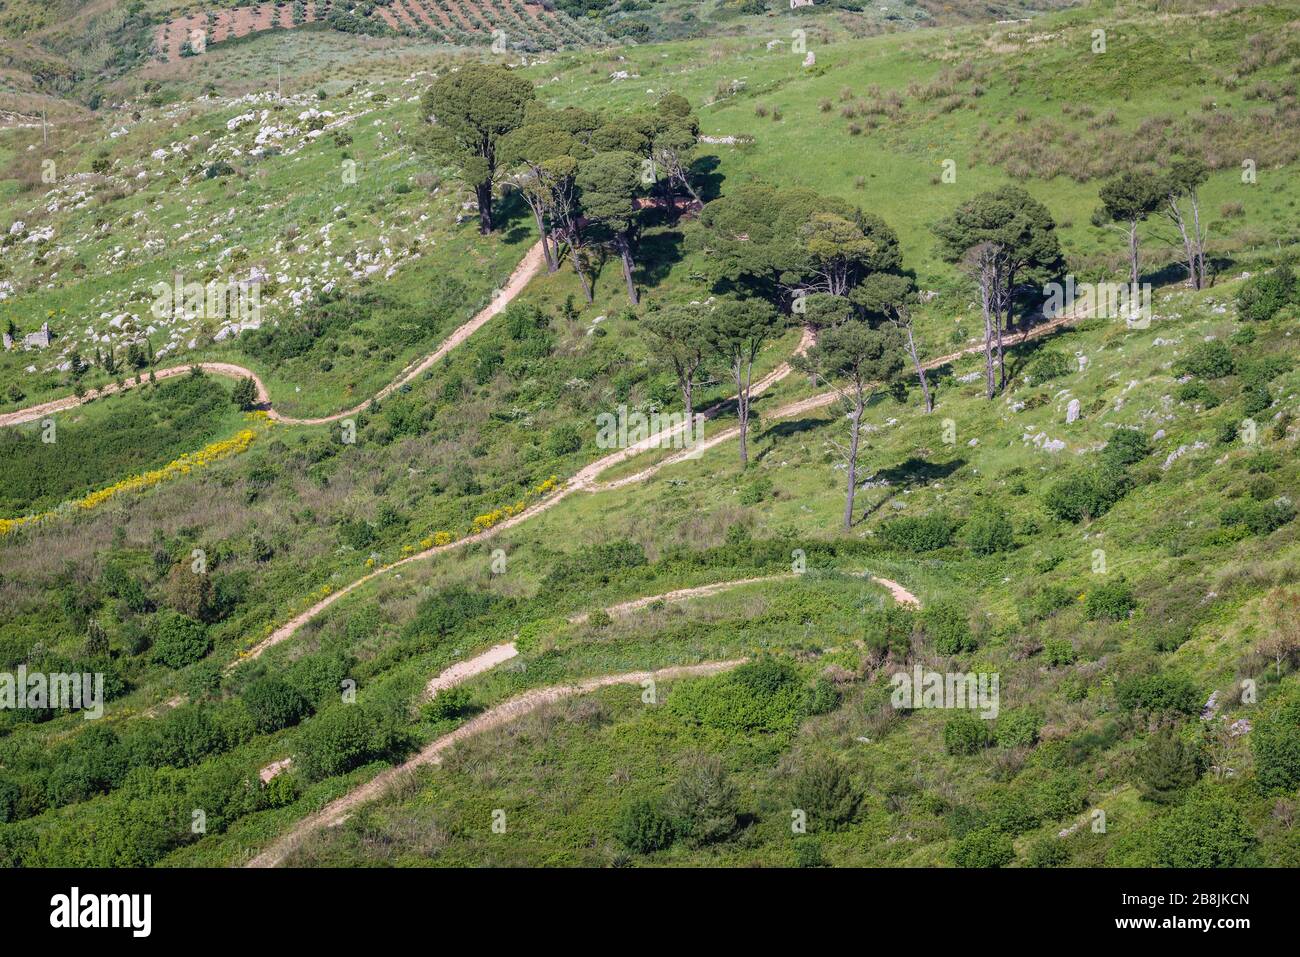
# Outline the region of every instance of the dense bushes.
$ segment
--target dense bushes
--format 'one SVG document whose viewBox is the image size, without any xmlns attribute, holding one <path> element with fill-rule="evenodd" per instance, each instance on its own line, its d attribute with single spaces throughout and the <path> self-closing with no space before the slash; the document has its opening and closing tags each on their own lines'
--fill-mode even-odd
<svg viewBox="0 0 1300 957">
<path fill-rule="evenodd" d="M 1097 518 L 1104 514 L 1127 492 L 1130 483 L 1126 475 L 1112 470 L 1095 469 L 1074 473 L 1050 485 L 1044 495 L 1044 505 L 1058 519 L 1075 523 Z"/>
<path fill-rule="evenodd" d="M 1167 730 L 1150 736 L 1142 748 L 1137 767 L 1143 797 L 1157 803 L 1174 803 L 1181 798 L 1184 792 L 1197 782 L 1202 770 L 1200 749 L 1182 742 L 1175 732 Z"/>
<path fill-rule="evenodd" d="M 1222 524 L 1229 527 L 1239 526 L 1256 535 L 1266 535 L 1292 521 L 1296 515 L 1295 507 L 1288 498 L 1279 498 L 1269 502 L 1262 502 L 1250 500 L 1241 500 L 1230 503 L 1221 510 L 1219 517 Z"/>
<path fill-rule="evenodd" d="M 1013 862 L 1016 856 L 1010 836 L 992 827 L 974 830 L 958 840 L 951 853 L 952 862 L 958 867 L 971 868 L 999 868 Z"/>
<path fill-rule="evenodd" d="M 975 512 L 967 523 L 964 532 L 966 544 L 976 555 L 987 555 L 1014 549 L 1014 537 L 1009 516 L 1004 508 L 994 505 L 986 505 Z"/>
<path fill-rule="evenodd" d="M 1300 694 L 1293 691 L 1269 702 L 1254 726 L 1250 739 L 1255 760 L 1258 785 L 1265 792 L 1288 792 L 1300 787 Z"/>
<path fill-rule="evenodd" d="M 852 820 L 861 801 L 861 796 L 844 765 L 831 756 L 819 755 L 805 762 L 798 770 L 792 783 L 791 799 L 795 807 L 806 812 L 808 831 L 813 832 L 838 829 Z"/>
<path fill-rule="evenodd" d="M 1191 351 L 1175 368 L 1179 371 L 1191 374 L 1203 379 L 1218 379 L 1232 374 L 1235 370 L 1235 360 L 1231 351 L 1226 345 L 1218 341 L 1210 341 L 1197 344 Z"/>
<path fill-rule="evenodd" d="M 627 849 L 640 854 L 649 854 L 670 846 L 675 838 L 673 823 L 667 813 L 661 811 L 657 803 L 647 798 L 632 800 L 623 806 L 615 820 L 614 835 Z"/>
<path fill-rule="evenodd" d="M 1240 807 L 1226 794 L 1207 788 L 1195 794 L 1183 805 L 1173 810 L 1156 824 L 1154 841 L 1157 863 L 1162 866 L 1185 868 L 1214 868 L 1243 866 L 1249 863 L 1249 856 L 1255 842 L 1254 830 L 1244 816 Z"/>
<path fill-rule="evenodd" d="M 921 614 L 922 626 L 925 633 L 936 653 L 943 655 L 954 655 L 974 649 L 975 643 L 968 621 L 965 606 L 959 602 L 948 600 L 941 600 L 930 604 Z"/>
<path fill-rule="evenodd" d="M 210 649 L 211 642 L 202 623 L 172 610 L 165 610 L 158 614 L 155 620 L 156 636 L 152 647 L 154 660 L 171 668 L 178 669 L 194 663 L 204 657 Z"/>
<path fill-rule="evenodd" d="M 251 682 L 243 691 L 241 697 L 259 733 L 271 733 L 296 724 L 309 713 L 310 705 L 306 698 L 293 686 L 275 676 L 265 676 Z"/>
<path fill-rule="evenodd" d="M 945 750 L 952 755 L 968 755 L 976 753 L 989 745 L 992 740 L 992 735 L 989 728 L 989 722 L 975 715 L 960 710 L 948 718 L 944 725 L 943 734 Z"/>
<path fill-rule="evenodd" d="M 1186 714 L 1195 714 L 1201 710 L 1202 699 L 1195 685 L 1186 677 L 1170 673 L 1153 673 L 1133 676 L 1119 682 L 1116 687 L 1117 700 L 1122 708 Z"/>
<path fill-rule="evenodd" d="M 944 513 L 934 513 L 924 516 L 895 518 L 882 523 L 877 534 L 885 546 L 893 549 L 917 553 L 932 551 L 949 545 L 960 523 Z"/>
<path fill-rule="evenodd" d="M 1137 606 L 1137 601 L 1130 586 L 1122 579 L 1099 584 L 1087 592 L 1085 599 L 1085 614 L 1089 621 L 1104 620 L 1125 620 Z"/>
<path fill-rule="evenodd" d="M 1244 321 L 1266 321 L 1272 318 L 1285 306 L 1295 300 L 1296 284 L 1290 265 L 1283 264 L 1268 272 L 1254 276 L 1245 282 L 1238 292 L 1236 299 L 1239 316 Z"/>
<path fill-rule="evenodd" d="M 802 682 L 789 663 L 769 658 L 760 658 L 729 673 L 679 686 L 668 699 L 668 708 L 684 720 L 712 729 L 740 734 L 793 732 L 806 713 L 807 695 Z"/>
</svg>

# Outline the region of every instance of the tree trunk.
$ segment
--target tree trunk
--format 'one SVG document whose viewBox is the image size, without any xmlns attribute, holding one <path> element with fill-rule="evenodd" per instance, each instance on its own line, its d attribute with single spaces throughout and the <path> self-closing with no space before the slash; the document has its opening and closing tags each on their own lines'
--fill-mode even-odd
<svg viewBox="0 0 1300 957">
<path fill-rule="evenodd" d="M 739 436 L 739 449 L 742 468 L 747 467 L 748 460 L 747 443 L 747 431 L 749 416 L 749 406 L 748 381 L 742 370 L 743 366 L 742 360 L 737 359 L 734 368 L 737 391 L 738 413 L 740 431 Z"/>
<path fill-rule="evenodd" d="M 917 374 L 923 395 L 926 415 L 933 411 L 933 403 L 924 366 L 920 361 L 918 351 L 915 344 L 912 326 L 909 321 L 907 328 L 907 342 L 910 356 Z"/>
<path fill-rule="evenodd" d="M 492 188 L 491 179 L 475 185 L 475 193 L 479 210 L 480 234 L 487 235 L 493 230 L 492 211 Z"/>
<path fill-rule="evenodd" d="M 1171 196 L 1168 201 L 1169 205 L 1168 215 L 1176 226 L 1180 234 L 1184 249 L 1185 260 L 1188 270 L 1188 283 L 1195 289 L 1199 288 L 1197 273 L 1196 257 L 1192 242 L 1187 231 L 1186 224 L 1176 198 Z"/>
<path fill-rule="evenodd" d="M 1206 288 L 1206 272 L 1204 252 L 1204 241 L 1199 220 L 1199 207 L 1197 195 L 1193 190 L 1190 194 L 1193 215 L 1194 231 L 1194 242 L 1196 257 L 1197 273 L 1194 285 L 1196 289 Z"/>
<path fill-rule="evenodd" d="M 985 333 L 986 381 L 986 398 L 991 400 L 994 396 L 993 336 L 990 296 L 990 291 L 982 285 L 981 294 Z"/>
<path fill-rule="evenodd" d="M 589 279 L 581 264 L 582 248 L 572 235 L 569 242 L 570 256 L 575 272 L 581 283 L 586 301 L 590 305 L 594 300 L 593 290 Z"/>
<path fill-rule="evenodd" d="M 553 252 L 551 241 L 540 210 L 537 206 L 533 206 L 532 208 L 543 248 L 548 274 L 556 272 L 558 268 L 558 255 Z"/>
<path fill-rule="evenodd" d="M 1136 289 L 1139 282 L 1138 224 L 1136 219 L 1129 222 L 1129 253 L 1131 272 L 1131 289 Z"/>
<path fill-rule="evenodd" d="M 620 234 L 616 241 L 619 254 L 622 261 L 622 267 L 629 299 L 634 306 L 639 304 L 639 298 L 633 278 L 633 263 L 630 244 L 625 235 Z"/>
<path fill-rule="evenodd" d="M 857 466 L 860 432 L 860 423 L 865 404 L 861 392 L 858 393 L 854 410 L 850 417 L 851 425 L 851 432 L 847 466 L 848 476 L 847 480 L 846 501 L 843 519 L 843 526 L 845 531 L 851 530 L 853 521 L 857 479 Z"/>
</svg>

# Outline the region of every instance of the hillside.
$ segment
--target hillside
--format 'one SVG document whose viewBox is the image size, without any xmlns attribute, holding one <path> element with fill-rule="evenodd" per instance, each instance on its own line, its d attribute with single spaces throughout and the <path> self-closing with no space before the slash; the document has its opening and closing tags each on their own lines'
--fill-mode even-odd
<svg viewBox="0 0 1300 957">
<path fill-rule="evenodd" d="M 0 26 L 20 36 L 0 79 L 23 102 L 0 135 L 0 324 L 19 345 L 0 357 L 0 668 L 104 674 L 103 720 L 42 708 L 0 709 L 0 860 L 9 866 L 1296 867 L 1300 695 L 1296 315 L 1300 18 L 1285 4 L 1100 3 L 1066 9 L 909 3 L 805 12 L 697 4 L 396 3 L 354 14 L 388 27 L 372 37 L 325 26 L 315 5 L 86 4 L 88 24 L 115 12 L 153 32 L 153 54 L 102 66 L 93 110 L 78 84 L 25 83 L 38 57 L 63 57 L 66 24 L 37 6 L 9 5 Z M 1125 286 L 1131 272 L 1152 291 L 1140 322 L 1097 305 L 1048 308 L 1051 284 Z M 486 195 L 454 125 L 460 96 L 504 125 Z M 978 677 L 978 708 L 898 702 L 900 677 Z M 501 22 L 524 24 L 530 43 L 470 51 Z M 988 310 L 1005 320 L 1003 373 L 985 333 Z M 1024 255 L 1003 287 L 988 280 L 1009 245 Z M 679 380 L 692 343 L 701 351 L 688 399 Z M 208 31 L 203 51 L 181 50 L 192 28 Z M 203 300 L 212 287 L 234 296 L 218 311 Z M 971 221 L 1008 215 L 1000 233 Z"/>
</svg>

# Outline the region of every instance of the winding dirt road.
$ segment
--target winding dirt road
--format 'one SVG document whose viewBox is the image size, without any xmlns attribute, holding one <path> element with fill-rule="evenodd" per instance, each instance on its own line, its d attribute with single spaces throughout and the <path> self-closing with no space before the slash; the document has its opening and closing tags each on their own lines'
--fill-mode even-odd
<svg viewBox="0 0 1300 957">
<path fill-rule="evenodd" d="M 445 752 L 455 744 L 467 738 L 513 721 L 547 704 L 614 685 L 637 684 L 716 674 L 740 666 L 745 658 L 661 669 L 657 671 L 641 671 L 602 676 L 567 685 L 552 686 L 530 690 L 483 712 L 455 730 L 436 739 L 403 764 L 389 769 L 299 822 L 284 835 L 250 861 L 244 866 L 265 868 L 278 866 L 312 831 L 341 823 L 360 805 L 381 796 L 415 768 L 440 763 Z"/>
<path fill-rule="evenodd" d="M 361 413 L 374 401 L 380 401 L 427 370 L 503 310 L 525 287 L 544 262 L 543 250 L 540 242 L 531 247 L 512 272 L 505 286 L 494 293 L 491 303 L 459 327 L 430 354 L 410 365 L 372 397 L 349 409 L 322 417 L 302 418 L 283 415 L 273 408 L 267 387 L 254 372 L 237 364 L 221 362 L 199 362 L 156 370 L 153 374 L 158 380 L 188 373 L 195 364 L 209 373 L 237 379 L 249 378 L 254 381 L 259 405 L 265 407 L 269 417 L 281 423 L 293 425 L 317 425 L 331 423 Z M 127 379 L 120 388 L 114 383 L 81 398 L 71 396 L 12 412 L 0 414 L 0 428 L 37 420 L 48 415 L 75 407 L 91 400 L 134 388 L 135 382 Z"/>
<path fill-rule="evenodd" d="M 412 770 L 423 765 L 440 763 L 445 752 L 457 743 L 482 732 L 502 726 L 555 701 L 588 693 L 607 686 L 714 674 L 739 666 L 745 658 L 674 667 L 651 672 L 633 672 L 597 677 L 573 684 L 538 688 L 523 693 L 485 711 L 457 729 L 432 741 L 407 762 L 389 769 L 296 823 L 293 827 L 245 865 L 249 867 L 277 867 L 312 831 L 342 823 L 359 805 L 381 797 Z M 497 645 L 447 668 L 430 681 L 426 688 L 427 698 L 461 683 L 519 655 L 514 641 Z M 643 597 L 605 608 L 609 614 L 625 614 L 659 601 L 682 601 L 752 584 L 796 577 L 793 573 L 720 582 Z M 920 600 L 896 581 L 870 575 L 872 581 L 885 587 L 899 604 L 920 607 Z M 292 759 L 283 759 L 263 769 L 264 780 L 287 768 Z M 590 617 L 585 614 L 569 618 L 570 623 L 580 623 Z"/>
</svg>

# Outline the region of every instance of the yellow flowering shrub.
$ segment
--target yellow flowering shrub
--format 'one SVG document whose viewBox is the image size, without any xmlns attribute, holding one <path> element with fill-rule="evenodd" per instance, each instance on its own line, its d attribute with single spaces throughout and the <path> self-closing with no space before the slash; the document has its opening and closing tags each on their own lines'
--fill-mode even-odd
<svg viewBox="0 0 1300 957">
<path fill-rule="evenodd" d="M 82 498 L 65 503 L 55 510 L 13 519 L 0 519 L 0 537 L 23 525 L 33 524 L 52 519 L 72 509 L 93 509 L 120 494 L 144 490 L 231 456 L 241 454 L 250 448 L 258 433 L 252 429 L 243 429 L 232 437 L 212 443 L 193 453 L 187 453 L 159 468 L 123 479 L 110 486 L 90 493 Z M 270 421 L 263 411 L 246 416 L 250 421 L 259 419 L 263 427 L 269 427 Z"/>
</svg>

